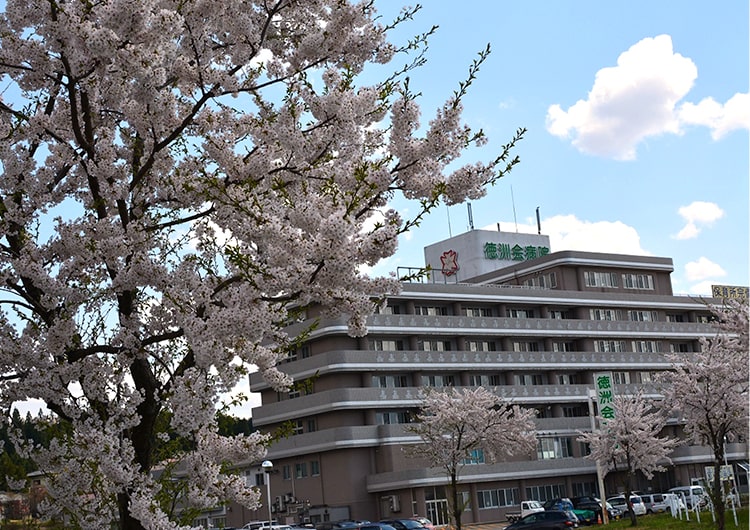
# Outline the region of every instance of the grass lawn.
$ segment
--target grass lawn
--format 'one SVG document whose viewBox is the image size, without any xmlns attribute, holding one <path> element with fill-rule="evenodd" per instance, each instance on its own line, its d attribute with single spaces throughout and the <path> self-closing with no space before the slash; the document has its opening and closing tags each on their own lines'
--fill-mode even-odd
<svg viewBox="0 0 750 530">
<path fill-rule="evenodd" d="M 655 514 L 638 517 L 637 527 L 642 529 L 657 530 L 712 530 L 716 528 L 710 512 L 701 512 L 701 523 L 697 521 L 692 512 L 690 515 L 690 520 L 675 518 L 668 514 Z M 725 519 L 725 530 L 731 530 L 738 528 L 744 530 L 750 529 L 749 512 L 747 506 L 737 510 L 737 527 L 735 525 L 733 512 L 727 511 Z M 626 518 L 612 522 L 607 527 L 608 530 L 625 530 L 631 528 L 630 518 Z"/>
</svg>

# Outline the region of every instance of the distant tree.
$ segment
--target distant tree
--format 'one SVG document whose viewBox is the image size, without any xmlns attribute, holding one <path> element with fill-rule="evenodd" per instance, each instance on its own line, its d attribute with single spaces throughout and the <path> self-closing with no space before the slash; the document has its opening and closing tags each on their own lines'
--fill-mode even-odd
<svg viewBox="0 0 750 530">
<path fill-rule="evenodd" d="M 665 470 L 664 464 L 671 464 L 670 454 L 679 443 L 677 439 L 661 436 L 667 417 L 663 408 L 655 408 L 655 403 L 639 393 L 633 396 L 616 395 L 614 399 L 615 419 L 609 420 L 599 417 L 600 428 L 582 435 L 577 441 L 589 444 L 591 451 L 587 458 L 599 462 L 605 475 L 611 471 L 625 471 L 625 495 L 632 527 L 637 525 L 637 518 L 632 508 L 630 498 L 636 473 L 641 472 L 649 481 L 655 472 Z"/>
<path fill-rule="evenodd" d="M 748 383 L 750 376 L 748 368 L 749 358 L 748 333 L 748 301 L 729 300 L 723 307 L 711 306 L 717 331 L 716 336 L 701 340 L 702 348 L 700 352 L 670 355 L 673 369 L 661 375 L 666 401 L 683 421 L 685 432 L 693 443 L 709 447 L 713 453 L 714 483 L 708 492 L 715 510 L 717 529 L 724 530 L 726 503 L 720 480 L 720 469 L 725 461 L 725 443 L 748 435 Z"/>
<path fill-rule="evenodd" d="M 409 456 L 424 458 L 431 466 L 444 468 L 449 480 L 449 508 L 457 529 L 462 530 L 461 518 L 464 507 L 459 499 L 458 482 L 461 469 L 470 462 L 492 463 L 515 455 L 532 453 L 536 448 L 535 426 L 532 420 L 537 411 L 514 405 L 483 387 L 459 390 L 452 388 L 445 390 L 430 389 L 425 395 L 415 422 L 406 428 L 421 437 L 423 442 L 408 446 L 405 450 Z"/>
<path fill-rule="evenodd" d="M 241 477 L 225 472 L 229 461 L 262 459 L 269 439 L 259 434 L 219 436 L 216 404 L 255 366 L 273 390 L 287 390 L 291 379 L 276 366 L 288 356 L 287 325 L 309 304 L 319 305 L 322 317 L 346 317 L 352 337 L 366 334 L 366 321 L 379 301 L 400 289 L 397 277 L 369 277 L 362 269 L 394 254 L 400 236 L 438 206 L 479 198 L 519 161 L 513 151 L 523 129 L 482 160 L 460 161 L 466 150 L 487 144 L 483 132 L 467 126 L 462 117 L 463 101 L 489 49 L 469 65 L 467 75 L 432 113 L 423 116 L 409 73 L 423 63 L 431 30 L 400 43 L 391 44 L 394 28 L 413 17 L 419 8 L 407 8 L 390 21 L 380 18 L 371 0 L 100 0 L 92 1 L 6 0 L 0 9 L 0 276 L 0 410 L 9 411 L 15 402 L 35 398 L 70 429 L 70 436 L 41 448 L 29 444 L 27 453 L 44 469 L 51 498 L 82 528 L 102 528 L 116 522 L 122 530 L 171 529 L 178 525 L 157 503 L 160 444 L 175 432 L 187 442 L 182 454 L 190 503 L 204 509 L 232 499 L 250 508 L 258 507 L 260 492 Z M 409 203 L 408 217 L 389 206 L 396 197 Z M 169 412 L 169 426 L 159 420 Z"/>
</svg>

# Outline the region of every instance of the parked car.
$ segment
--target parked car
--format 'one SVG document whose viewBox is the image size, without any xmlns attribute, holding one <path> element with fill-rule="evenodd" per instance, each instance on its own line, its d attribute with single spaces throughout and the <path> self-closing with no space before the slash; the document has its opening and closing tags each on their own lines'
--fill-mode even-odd
<svg viewBox="0 0 750 530">
<path fill-rule="evenodd" d="M 357 526 L 356 529 L 359 530 L 397 530 L 391 525 L 386 523 L 380 522 L 368 522 Z"/>
<path fill-rule="evenodd" d="M 637 495 L 630 495 L 630 503 L 636 516 L 646 515 L 647 511 L 641 497 Z M 621 509 L 624 516 L 628 511 L 628 505 L 623 494 L 606 499 L 613 506 Z"/>
<path fill-rule="evenodd" d="M 344 530 L 357 528 L 358 525 L 361 524 L 369 523 L 369 521 L 341 520 L 336 521 L 327 521 L 316 524 L 315 527 L 316 530 Z"/>
<path fill-rule="evenodd" d="M 596 513 L 594 511 L 583 509 L 576 509 L 570 498 L 553 498 L 555 499 L 550 499 L 543 504 L 545 510 L 571 511 L 577 518 L 580 524 L 595 524 L 597 521 Z"/>
<path fill-rule="evenodd" d="M 565 530 L 571 528 L 577 528 L 579 523 L 575 514 L 571 511 L 555 510 L 548 510 L 541 512 L 533 513 L 523 517 L 505 528 L 505 530 Z"/>
<path fill-rule="evenodd" d="M 270 521 L 266 520 L 264 521 L 252 521 L 245 524 L 242 527 L 243 530 L 257 530 L 261 527 L 264 526 L 268 526 L 269 522 Z M 275 520 L 274 523 L 275 525 Z"/>
<path fill-rule="evenodd" d="M 684 495 L 685 503 L 688 509 L 692 510 L 697 505 L 702 509 L 708 506 L 708 498 L 702 486 L 692 485 L 694 486 L 685 486 L 675 487 L 668 490 L 669 493 L 674 493 L 681 497 Z"/>
<path fill-rule="evenodd" d="M 410 518 L 411 519 L 416 521 L 422 524 L 422 526 L 423 526 L 429 530 L 435 530 L 435 527 L 430 519 L 420 516 L 415 516 Z"/>
<path fill-rule="evenodd" d="M 385 519 L 380 521 L 380 523 L 384 523 L 394 527 L 397 530 L 416 530 L 425 529 L 424 525 L 415 519 Z"/>
<path fill-rule="evenodd" d="M 571 500 L 575 509 L 594 511 L 598 520 L 601 516 L 601 501 L 597 497 L 589 496 L 573 497 Z M 606 501 L 606 507 L 609 520 L 616 520 L 620 518 L 623 513 L 621 509 L 615 507 Z"/>
<path fill-rule="evenodd" d="M 527 501 L 521 501 L 520 506 L 519 505 L 520 510 L 515 512 L 510 512 L 506 513 L 506 519 L 510 522 L 515 522 L 519 520 L 527 515 L 534 513 L 540 512 L 545 510 L 544 506 L 538 501 L 534 500 L 529 500 Z"/>
<path fill-rule="evenodd" d="M 648 514 L 666 512 L 671 513 L 673 505 L 677 509 L 685 510 L 686 507 L 681 498 L 673 493 L 657 493 L 655 494 L 646 494 L 640 495 L 646 508 Z"/>
</svg>

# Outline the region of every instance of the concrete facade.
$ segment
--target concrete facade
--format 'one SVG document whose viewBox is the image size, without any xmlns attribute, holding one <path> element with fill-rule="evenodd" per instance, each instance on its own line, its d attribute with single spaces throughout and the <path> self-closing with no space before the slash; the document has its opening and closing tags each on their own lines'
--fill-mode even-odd
<svg viewBox="0 0 750 530">
<path fill-rule="evenodd" d="M 670 274 L 674 268 L 669 258 L 564 251 L 513 263 L 493 271 L 474 269 L 479 274 L 453 282 L 405 283 L 402 292 L 388 300 L 388 308 L 370 318 L 367 337 L 348 337 L 345 319 L 322 320 L 282 368 L 303 385 L 288 393 L 276 393 L 256 374 L 250 375 L 251 391 L 261 393 L 262 405 L 252 412 L 254 426 L 270 433 L 286 424 L 294 434 L 276 441 L 269 448 L 268 458 L 274 462 L 274 473 L 270 475 L 274 517 L 283 522 L 335 520 L 345 518 L 368 519 L 422 515 L 444 523 L 447 479 L 442 472 L 404 455 L 403 446 L 419 441 L 404 428 L 420 404 L 420 390 L 426 386 L 486 386 L 521 405 L 536 408 L 539 448 L 537 456 L 491 465 L 466 465 L 459 480 L 469 504 L 463 520 L 466 524 L 500 521 L 523 500 L 596 493 L 595 463 L 584 458 L 585 449 L 575 438 L 590 427 L 588 395 L 594 372 L 611 371 L 619 393 L 627 394 L 642 388 L 655 395 L 654 374 L 669 367 L 664 352 L 698 352 L 701 337 L 713 334 L 704 300 L 673 295 Z M 659 492 L 701 476 L 710 456 L 704 447 L 682 446 L 675 452 L 673 469 L 639 485 L 639 490 Z M 227 524 L 239 526 L 247 520 L 268 518 L 262 509 L 259 514 L 227 515 Z M 746 459 L 747 444 L 729 444 L 729 461 Z M 292 333 L 302 333 L 316 318 L 315 308 L 308 308 L 307 319 L 289 328 Z M 607 496 L 621 490 L 616 473 L 606 481 Z M 263 481 L 258 467 L 247 469 L 249 480 Z M 680 424 L 668 425 L 669 433 L 680 437 Z M 485 233 L 471 234 L 473 242 L 487 241 Z M 446 251 L 439 245 L 429 253 L 432 258 Z M 528 242 L 538 247 L 545 240 Z"/>
</svg>

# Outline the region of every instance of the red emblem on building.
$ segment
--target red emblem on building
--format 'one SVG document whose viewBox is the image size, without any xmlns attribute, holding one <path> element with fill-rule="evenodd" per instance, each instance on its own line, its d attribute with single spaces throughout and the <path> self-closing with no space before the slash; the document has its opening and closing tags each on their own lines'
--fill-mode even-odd
<svg viewBox="0 0 750 530">
<path fill-rule="evenodd" d="M 442 254 L 440 258 L 442 266 L 442 273 L 446 276 L 451 276 L 457 273 L 459 269 L 459 265 L 457 259 L 457 252 L 453 250 L 448 250 Z"/>
</svg>

